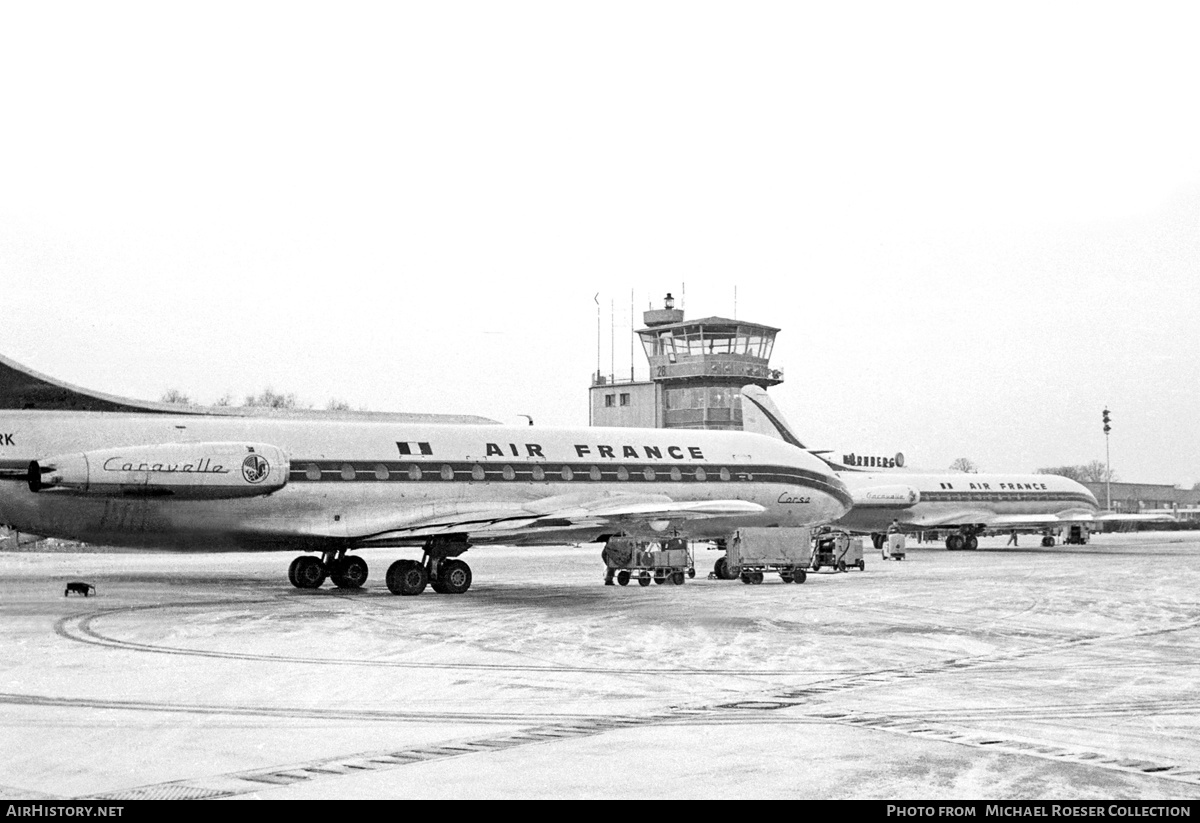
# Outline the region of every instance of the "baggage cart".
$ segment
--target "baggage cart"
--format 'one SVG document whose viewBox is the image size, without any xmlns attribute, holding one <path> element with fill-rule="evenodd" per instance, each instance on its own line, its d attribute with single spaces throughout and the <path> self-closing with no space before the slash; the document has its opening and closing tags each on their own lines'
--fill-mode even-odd
<svg viewBox="0 0 1200 823">
<path fill-rule="evenodd" d="M 810 529 L 804 528 L 779 527 L 775 528 L 740 528 L 726 542 L 726 556 L 717 559 L 711 579 L 740 579 L 743 583 L 752 584 L 763 583 L 765 573 L 777 573 L 785 583 L 804 583 L 811 552 Z"/>
<path fill-rule="evenodd" d="M 693 549 L 684 538 L 672 538 L 655 543 L 640 541 L 626 537 L 615 537 L 608 540 L 602 554 L 607 568 L 606 583 L 610 583 L 614 578 L 617 584 L 625 586 L 635 579 L 640 586 L 648 586 L 652 582 L 660 585 L 670 582 L 678 586 L 695 576 Z"/>
</svg>

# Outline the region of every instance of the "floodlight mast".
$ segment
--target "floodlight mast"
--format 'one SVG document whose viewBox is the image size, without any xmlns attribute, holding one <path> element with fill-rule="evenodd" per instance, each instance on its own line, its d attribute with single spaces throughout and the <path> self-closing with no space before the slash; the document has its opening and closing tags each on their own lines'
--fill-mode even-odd
<svg viewBox="0 0 1200 823">
<path fill-rule="evenodd" d="M 1103 429 L 1106 439 L 1106 473 L 1105 477 L 1106 487 L 1106 510 L 1111 511 L 1111 470 L 1109 440 L 1111 427 L 1110 422 L 1110 411 L 1106 406 L 1102 413 Z"/>
</svg>

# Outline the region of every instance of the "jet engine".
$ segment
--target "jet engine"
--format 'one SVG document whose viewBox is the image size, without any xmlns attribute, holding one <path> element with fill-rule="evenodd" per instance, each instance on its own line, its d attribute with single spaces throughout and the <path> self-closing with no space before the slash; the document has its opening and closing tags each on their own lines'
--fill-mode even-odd
<svg viewBox="0 0 1200 823">
<path fill-rule="evenodd" d="M 279 490 L 286 484 L 290 469 L 288 457 L 280 448 L 268 444 L 236 442 L 201 442 L 145 445 L 105 449 L 51 457 L 29 463 L 28 482 L 31 492 L 68 491 L 80 494 L 119 496 L 171 496 L 184 499 L 212 499 L 260 496 Z"/>
<path fill-rule="evenodd" d="M 906 485 L 889 485 L 885 486 L 876 486 L 852 490 L 853 507 L 898 508 L 908 508 L 917 504 L 920 500 L 920 493 L 916 488 Z"/>
</svg>

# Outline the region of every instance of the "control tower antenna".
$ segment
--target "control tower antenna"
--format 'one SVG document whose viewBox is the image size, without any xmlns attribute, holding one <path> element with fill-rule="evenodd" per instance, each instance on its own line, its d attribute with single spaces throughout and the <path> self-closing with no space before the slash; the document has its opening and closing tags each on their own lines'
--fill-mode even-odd
<svg viewBox="0 0 1200 823">
<path fill-rule="evenodd" d="M 635 347 L 634 343 L 635 339 L 633 332 L 635 321 L 634 296 L 634 290 L 631 288 L 630 317 L 630 381 L 632 382 L 635 378 L 634 370 L 635 366 Z"/>
</svg>

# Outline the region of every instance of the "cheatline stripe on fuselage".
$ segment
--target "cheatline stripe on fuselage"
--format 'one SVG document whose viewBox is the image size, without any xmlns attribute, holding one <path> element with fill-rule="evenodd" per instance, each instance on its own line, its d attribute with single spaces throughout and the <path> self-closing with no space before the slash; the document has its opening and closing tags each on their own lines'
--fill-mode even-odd
<svg viewBox="0 0 1200 823">
<path fill-rule="evenodd" d="M 1090 507 L 1095 505 L 1095 501 L 1086 494 L 1081 492 L 1047 491 L 959 492 L 921 491 L 920 496 L 921 502 L 974 502 L 978 501 L 997 502 L 1049 502 L 1080 503 Z"/>
<path fill-rule="evenodd" d="M 587 483 L 592 482 L 641 483 L 756 482 L 800 486 L 828 494 L 849 507 L 853 502 L 843 489 L 830 483 L 819 473 L 787 466 L 732 464 L 723 465 L 667 464 L 604 464 L 581 462 L 546 462 L 532 463 L 515 461 L 501 464 L 469 461 L 408 461 L 312 460 L 296 459 L 291 462 L 289 482 L 514 482 L 518 481 Z"/>
</svg>

